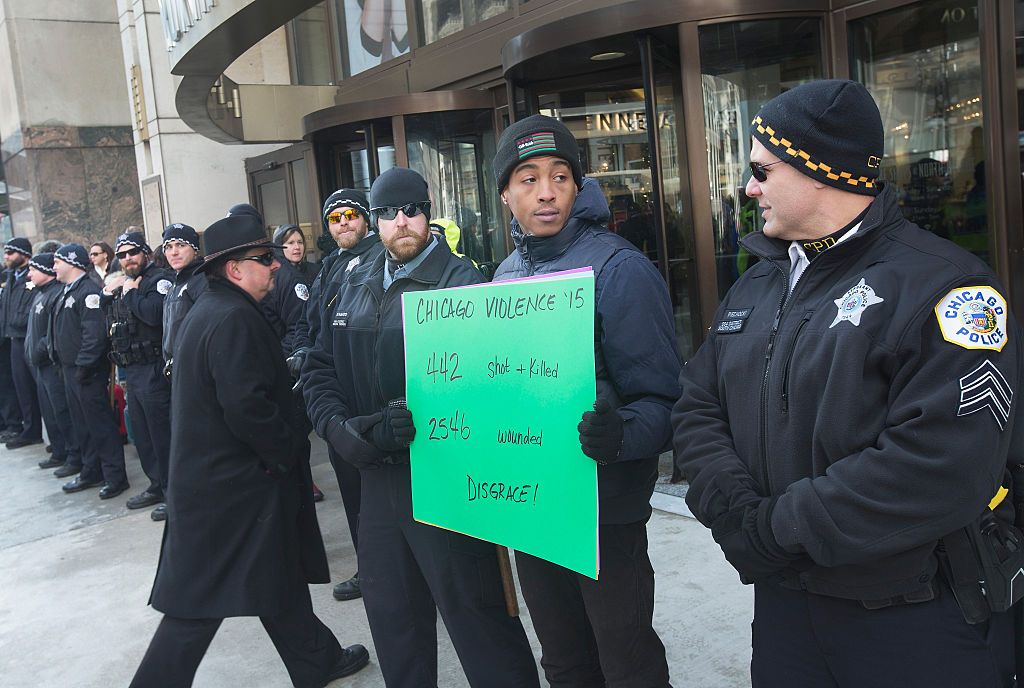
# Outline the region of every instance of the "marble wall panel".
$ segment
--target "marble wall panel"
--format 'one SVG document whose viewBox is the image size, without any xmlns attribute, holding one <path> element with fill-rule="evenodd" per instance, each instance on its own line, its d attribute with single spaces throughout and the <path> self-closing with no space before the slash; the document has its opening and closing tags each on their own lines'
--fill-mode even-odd
<svg viewBox="0 0 1024 688">
<path fill-rule="evenodd" d="M 71 148 L 80 146 L 79 128 L 72 126 L 31 126 L 23 128 L 22 133 L 25 148 Z"/>
<path fill-rule="evenodd" d="M 7 185 L 13 232 L 15 236 L 26 236 L 31 240 L 39 235 L 35 205 L 36 197 L 34 192 L 35 186 L 32 168 L 26 151 L 22 150 L 4 161 L 4 169 Z"/>
<path fill-rule="evenodd" d="M 143 217 L 134 151 L 131 147 L 82 148 L 84 168 L 85 191 L 91 230 L 89 241 L 112 241 L 129 225 L 143 226 Z"/>
<path fill-rule="evenodd" d="M 36 204 L 38 210 L 39 234 L 48 239 L 56 239 L 62 242 L 78 241 L 93 230 L 89 221 L 82 148 L 67 149 L 30 149 L 28 155 L 34 172 Z"/>
</svg>

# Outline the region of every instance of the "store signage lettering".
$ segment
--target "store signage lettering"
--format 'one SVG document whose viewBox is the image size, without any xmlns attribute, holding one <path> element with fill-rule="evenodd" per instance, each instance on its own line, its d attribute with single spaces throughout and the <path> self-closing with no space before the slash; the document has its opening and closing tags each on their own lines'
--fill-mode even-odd
<svg viewBox="0 0 1024 688">
<path fill-rule="evenodd" d="M 162 22 L 168 46 L 168 51 L 172 50 L 187 32 L 201 19 L 204 14 L 209 13 L 216 4 L 215 0 L 160 0 L 159 5 Z"/>
<path fill-rule="evenodd" d="M 968 19 L 976 22 L 978 18 L 977 13 L 977 6 L 969 8 L 955 7 L 946 9 L 943 13 L 940 22 L 942 24 L 958 24 L 963 22 Z"/>
<path fill-rule="evenodd" d="M 588 118 L 588 129 L 604 132 L 638 132 L 647 130 L 647 122 L 646 113 L 642 111 L 631 112 L 599 113 Z M 673 112 L 659 112 L 658 117 L 658 128 L 672 127 L 674 121 Z"/>
</svg>

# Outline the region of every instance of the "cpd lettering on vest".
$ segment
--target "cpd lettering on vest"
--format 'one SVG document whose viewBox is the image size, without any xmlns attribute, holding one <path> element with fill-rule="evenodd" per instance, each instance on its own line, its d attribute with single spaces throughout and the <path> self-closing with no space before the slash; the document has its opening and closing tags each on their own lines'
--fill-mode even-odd
<svg viewBox="0 0 1024 688">
<path fill-rule="evenodd" d="M 972 349 L 986 349 L 1001 351 L 1007 341 L 1007 305 L 1005 300 L 994 288 L 987 286 L 970 286 L 955 289 L 946 294 L 936 305 L 934 310 L 944 339 L 965 348 Z"/>
</svg>

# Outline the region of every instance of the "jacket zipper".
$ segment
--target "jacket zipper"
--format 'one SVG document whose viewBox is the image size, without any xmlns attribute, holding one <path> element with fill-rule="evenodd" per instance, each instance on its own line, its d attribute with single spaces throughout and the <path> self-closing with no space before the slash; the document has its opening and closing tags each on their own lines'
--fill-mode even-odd
<svg viewBox="0 0 1024 688">
<path fill-rule="evenodd" d="M 767 432 L 768 420 L 767 416 L 769 379 L 770 368 L 775 339 L 778 331 L 786 302 L 789 295 L 789 276 L 787 271 L 776 262 L 771 261 L 772 265 L 782 273 L 783 279 L 783 289 L 782 294 L 769 336 L 765 354 L 764 370 L 760 394 L 760 426 L 759 430 L 761 455 L 760 477 L 762 487 L 766 494 L 770 494 L 770 478 L 768 465 Z"/>
<path fill-rule="evenodd" d="M 800 322 L 792 339 L 792 343 L 783 369 L 782 386 L 782 412 L 787 414 L 789 402 L 789 381 L 791 364 L 794 355 L 797 342 L 803 328 L 811 318 L 813 311 L 807 311 Z"/>
</svg>

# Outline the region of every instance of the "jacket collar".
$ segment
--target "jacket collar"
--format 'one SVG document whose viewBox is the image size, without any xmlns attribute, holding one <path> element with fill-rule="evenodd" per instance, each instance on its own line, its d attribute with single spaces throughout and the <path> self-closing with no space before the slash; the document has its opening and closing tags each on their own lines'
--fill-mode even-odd
<svg viewBox="0 0 1024 688">
<path fill-rule="evenodd" d="M 378 232 L 372 232 L 359 241 L 355 246 L 350 249 L 339 249 L 339 254 L 347 253 L 353 255 L 361 255 L 369 251 L 374 246 L 380 243 L 380 237 Z"/>
<path fill-rule="evenodd" d="M 588 228 L 597 226 L 604 228 L 610 216 L 607 203 L 596 179 L 585 177 L 571 209 L 569 219 L 557 234 L 545 237 L 539 237 L 526 235 L 516 219 L 512 220 L 510 233 L 517 250 L 522 259 L 531 263 L 541 263 L 550 261 L 564 254 Z"/>
<path fill-rule="evenodd" d="M 194 261 L 185 266 L 175 274 L 175 282 L 180 283 L 190 278 L 194 273 L 198 266 L 203 264 L 203 258 L 197 257 Z"/>
<path fill-rule="evenodd" d="M 449 260 L 460 260 L 447 251 L 439 250 L 432 250 L 410 274 L 395 281 L 410 280 L 431 286 L 439 283 Z M 383 281 L 383 275 L 387 254 L 385 249 L 379 253 L 373 260 L 358 267 L 352 274 L 349 282 L 354 286 L 364 286 L 368 288 L 380 299 L 384 294 Z"/>
</svg>

